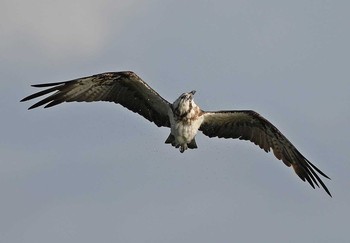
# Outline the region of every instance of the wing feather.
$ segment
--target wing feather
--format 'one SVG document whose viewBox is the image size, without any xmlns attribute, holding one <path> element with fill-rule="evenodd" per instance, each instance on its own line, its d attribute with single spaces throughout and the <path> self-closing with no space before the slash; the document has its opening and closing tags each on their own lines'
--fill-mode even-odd
<svg viewBox="0 0 350 243">
<path fill-rule="evenodd" d="M 297 175 L 304 181 L 306 181 L 314 188 L 320 184 L 327 193 L 331 196 L 331 193 L 318 175 L 319 174 L 328 179 L 331 179 L 302 155 L 296 148 L 276 127 L 263 117 L 254 111 L 246 110 L 242 110 L 240 111 L 228 111 L 204 112 L 204 119 L 202 124 L 199 129 L 206 135 L 210 137 L 229 138 L 237 138 L 241 140 L 247 140 L 252 142 L 268 153 L 272 148 L 272 150 L 276 158 L 283 161 L 285 165 L 289 167 L 292 166 Z"/>
<path fill-rule="evenodd" d="M 28 96 L 20 101 L 26 101 L 43 96 L 55 91 L 56 92 L 34 104 L 28 109 L 32 109 L 44 105 L 45 108 L 54 106 L 64 102 L 71 102 L 75 101 L 80 102 L 108 101 L 120 104 L 128 109 L 141 115 L 148 120 L 155 123 L 158 126 L 165 126 L 170 127 L 170 122 L 168 116 L 168 110 L 171 108 L 169 102 L 164 99 L 146 83 L 134 73 L 129 70 L 124 72 L 111 72 L 98 74 L 69 81 L 32 85 L 33 87 L 44 88 L 46 89 Z"/>
</svg>

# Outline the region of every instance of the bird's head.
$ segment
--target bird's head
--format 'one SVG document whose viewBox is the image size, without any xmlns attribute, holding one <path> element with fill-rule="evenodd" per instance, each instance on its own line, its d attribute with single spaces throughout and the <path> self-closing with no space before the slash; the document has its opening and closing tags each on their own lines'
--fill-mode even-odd
<svg viewBox="0 0 350 243">
<path fill-rule="evenodd" d="M 196 105 L 194 102 L 193 97 L 196 91 L 194 89 L 193 91 L 185 93 L 184 93 L 173 103 L 173 107 L 175 115 L 180 116 L 185 116 L 191 112 L 191 111 Z"/>
</svg>

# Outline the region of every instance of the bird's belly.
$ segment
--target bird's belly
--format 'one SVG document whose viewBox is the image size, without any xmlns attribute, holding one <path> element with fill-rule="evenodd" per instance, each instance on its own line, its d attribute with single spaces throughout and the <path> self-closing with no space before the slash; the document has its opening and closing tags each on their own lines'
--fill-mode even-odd
<svg viewBox="0 0 350 243">
<path fill-rule="evenodd" d="M 196 120 L 198 121 L 184 122 L 182 121 L 173 123 L 171 129 L 171 133 L 174 135 L 176 143 L 179 144 L 186 144 L 191 142 L 197 133 L 201 123 L 201 120 Z"/>
<path fill-rule="evenodd" d="M 179 123 L 177 124 L 176 124 L 172 132 L 174 136 L 177 143 L 180 144 L 188 143 L 193 139 L 197 132 L 197 129 L 190 125 L 186 125 Z"/>
</svg>

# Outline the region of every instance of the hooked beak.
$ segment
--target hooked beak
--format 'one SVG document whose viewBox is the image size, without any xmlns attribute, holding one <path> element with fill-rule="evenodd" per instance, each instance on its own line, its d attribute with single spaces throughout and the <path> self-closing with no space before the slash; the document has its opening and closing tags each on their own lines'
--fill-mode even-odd
<svg viewBox="0 0 350 243">
<path fill-rule="evenodd" d="M 193 90 L 190 92 L 189 93 L 193 95 L 197 92 L 195 90 Z"/>
</svg>

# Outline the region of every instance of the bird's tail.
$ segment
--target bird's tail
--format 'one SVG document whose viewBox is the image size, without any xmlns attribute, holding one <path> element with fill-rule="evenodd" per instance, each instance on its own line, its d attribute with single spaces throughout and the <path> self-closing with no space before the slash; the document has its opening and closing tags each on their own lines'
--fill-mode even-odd
<svg viewBox="0 0 350 243">
<path fill-rule="evenodd" d="M 166 144 L 170 144 L 175 147 L 177 148 L 181 147 L 181 145 L 176 143 L 174 135 L 172 135 L 171 132 L 165 142 Z M 195 138 L 193 138 L 190 143 L 186 144 L 188 146 L 182 146 L 190 149 L 194 149 L 198 148 L 196 143 Z"/>
</svg>

